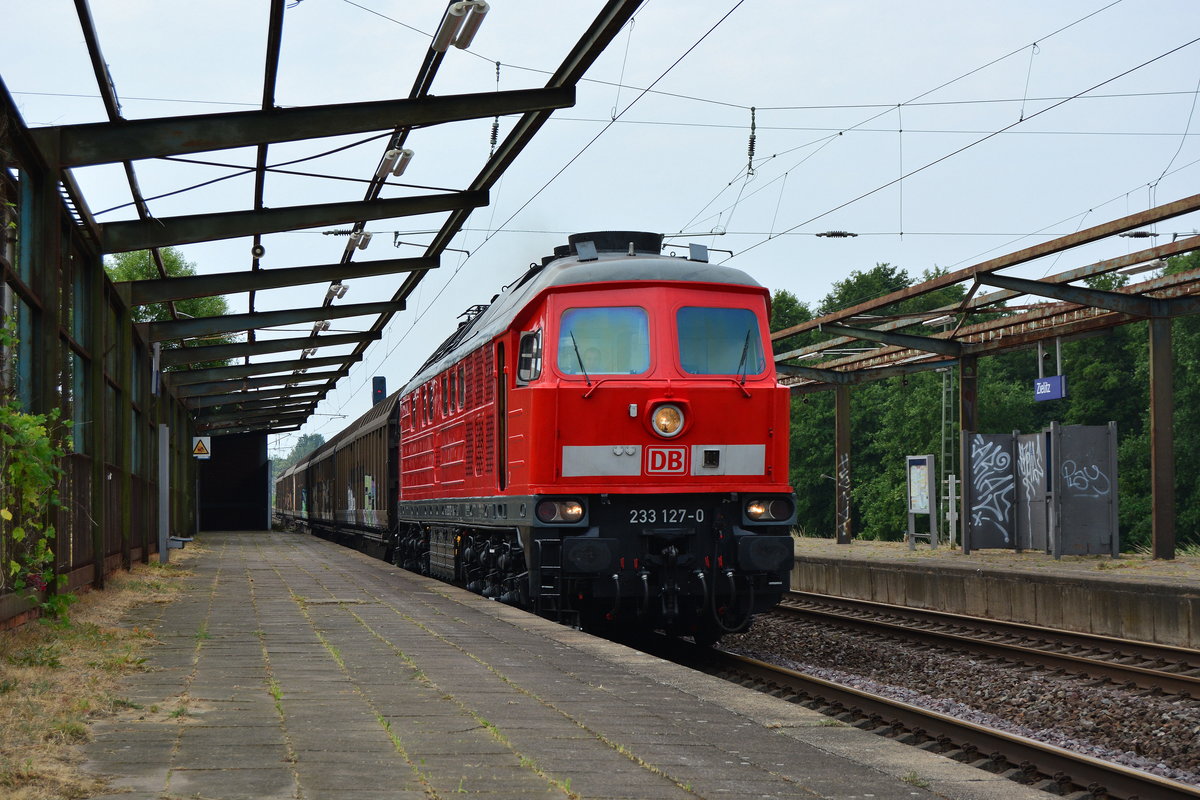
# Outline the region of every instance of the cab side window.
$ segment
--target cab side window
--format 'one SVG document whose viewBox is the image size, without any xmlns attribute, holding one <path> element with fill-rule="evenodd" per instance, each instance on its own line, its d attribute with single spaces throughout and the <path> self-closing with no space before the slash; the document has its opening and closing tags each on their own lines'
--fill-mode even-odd
<svg viewBox="0 0 1200 800">
<path fill-rule="evenodd" d="M 518 385 L 524 385 L 540 377 L 542 370 L 542 333 L 540 329 L 521 333 L 518 358 L 517 379 Z"/>
</svg>

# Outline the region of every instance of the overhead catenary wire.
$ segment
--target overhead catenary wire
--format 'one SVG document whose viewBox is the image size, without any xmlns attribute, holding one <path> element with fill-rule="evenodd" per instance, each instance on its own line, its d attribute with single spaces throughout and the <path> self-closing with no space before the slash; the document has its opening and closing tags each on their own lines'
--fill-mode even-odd
<svg viewBox="0 0 1200 800">
<path fill-rule="evenodd" d="M 938 91 L 974 75 L 1023 51 L 1028 45 L 1020 47 L 942 83 L 911 98 L 898 105 L 908 105 L 919 101 Z M 1123 2 L 1123 0 L 1114 0 L 1106 5 L 1074 21 L 1040 37 L 1036 41 L 1045 41 Z M 839 130 L 837 135 L 840 136 L 847 132 L 860 128 L 881 117 L 897 105 L 893 104 L 886 106 L 880 106 L 880 111 L 853 125 Z M 692 220 L 680 230 L 690 227 L 697 217 L 693 216 Z M 706 206 L 716 201 L 715 196 Z M 781 107 L 773 110 L 783 110 L 787 107 Z M 905 178 L 901 174 L 900 181 Z M 732 181 L 725 187 L 732 185 Z"/>
<path fill-rule="evenodd" d="M 922 172 L 981 144 L 1010 129 L 1051 111 L 1071 101 L 1074 97 L 1083 95 L 1098 87 L 1106 85 L 1195 44 L 1200 41 L 1200 36 L 1175 47 L 1107 79 L 1064 100 L 1047 107 L 964 146 L 936 158 L 896 178 L 813 216 L 789 228 L 790 231 L 804 226 L 855 203 L 912 176 Z M 742 255 L 765 244 L 768 240 L 762 240 L 741 250 L 737 255 Z"/>
</svg>

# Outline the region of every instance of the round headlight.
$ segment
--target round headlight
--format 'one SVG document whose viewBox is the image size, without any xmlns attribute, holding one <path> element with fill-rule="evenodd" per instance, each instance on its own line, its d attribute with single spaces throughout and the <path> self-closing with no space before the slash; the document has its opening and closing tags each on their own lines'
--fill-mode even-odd
<svg viewBox="0 0 1200 800">
<path fill-rule="evenodd" d="M 684 415 L 681 409 L 677 406 L 669 404 L 665 404 L 657 407 L 653 412 L 651 419 L 652 426 L 656 434 L 666 438 L 674 437 L 682 430 L 684 422 Z"/>
<path fill-rule="evenodd" d="M 770 507 L 770 503 L 762 500 L 751 500 L 745 507 L 746 516 L 750 519 L 755 520 L 761 520 L 765 518 L 769 518 Z"/>
<path fill-rule="evenodd" d="M 580 521 L 584 514 L 584 507 L 582 503 L 576 500 L 543 500 L 536 506 L 536 514 L 539 520 L 546 523 L 558 522 L 565 523 L 574 523 Z"/>
<path fill-rule="evenodd" d="M 776 498 L 760 498 L 747 501 L 744 509 L 746 518 L 753 521 L 778 521 L 788 519 L 793 513 L 792 503 L 788 499 Z"/>
<path fill-rule="evenodd" d="M 573 500 L 559 502 L 559 517 L 561 521 L 571 523 L 578 522 L 583 516 L 584 511 L 583 506 L 580 502 Z"/>
</svg>

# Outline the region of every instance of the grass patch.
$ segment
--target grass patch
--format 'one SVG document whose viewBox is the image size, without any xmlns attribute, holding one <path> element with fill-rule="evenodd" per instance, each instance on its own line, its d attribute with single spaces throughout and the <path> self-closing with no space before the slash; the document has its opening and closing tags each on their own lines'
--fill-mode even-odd
<svg viewBox="0 0 1200 800">
<path fill-rule="evenodd" d="M 103 592 L 82 592 L 62 621 L 34 621 L 14 630 L 0 632 L 0 796 L 9 800 L 66 800 L 98 794 L 104 782 L 81 771 L 82 746 L 89 738 L 88 722 L 138 706 L 120 695 L 120 678 L 145 667 L 145 650 L 155 642 L 154 632 L 122 625 L 120 620 L 131 608 L 150 602 L 168 602 L 179 590 L 179 578 L 189 573 L 184 563 L 167 565 L 135 565 L 134 571 L 111 575 Z M 199 551 L 190 547 L 189 558 Z"/>
</svg>

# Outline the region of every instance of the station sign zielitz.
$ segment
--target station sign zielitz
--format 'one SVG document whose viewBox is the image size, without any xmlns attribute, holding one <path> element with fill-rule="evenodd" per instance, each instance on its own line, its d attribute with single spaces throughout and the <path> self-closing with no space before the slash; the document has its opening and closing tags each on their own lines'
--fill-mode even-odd
<svg viewBox="0 0 1200 800">
<path fill-rule="evenodd" d="M 1034 382 L 1034 397 L 1035 401 L 1040 401 L 1060 399 L 1067 397 L 1066 377 L 1062 375 L 1036 379 Z"/>
</svg>

